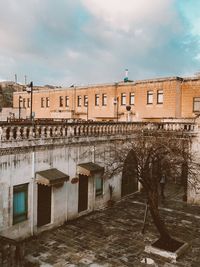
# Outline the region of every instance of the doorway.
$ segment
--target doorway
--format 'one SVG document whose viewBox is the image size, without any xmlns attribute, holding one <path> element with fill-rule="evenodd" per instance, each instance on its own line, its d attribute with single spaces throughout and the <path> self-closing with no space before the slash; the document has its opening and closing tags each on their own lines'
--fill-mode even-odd
<svg viewBox="0 0 200 267">
<path fill-rule="evenodd" d="M 78 202 L 78 212 L 80 212 L 84 211 L 88 209 L 88 176 L 80 174 L 79 175 L 79 192 L 78 197 L 79 195 Z"/>
<path fill-rule="evenodd" d="M 38 185 L 38 200 L 37 217 L 37 226 L 42 226 L 47 224 L 51 222 L 51 195 L 52 187 L 39 184 Z"/>
</svg>

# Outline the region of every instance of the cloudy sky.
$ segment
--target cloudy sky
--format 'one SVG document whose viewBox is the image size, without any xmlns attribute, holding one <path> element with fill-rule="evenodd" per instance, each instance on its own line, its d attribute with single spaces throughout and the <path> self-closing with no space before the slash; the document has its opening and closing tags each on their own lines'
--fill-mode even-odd
<svg viewBox="0 0 200 267">
<path fill-rule="evenodd" d="M 129 68 L 129 78 L 134 80 L 145 79 L 150 77 L 191 75 L 200 70 L 200 0 L 84 0 L 0 0 L 0 80 L 14 80 L 15 72 L 19 82 L 24 83 L 24 76 L 27 75 L 27 81 L 33 80 L 38 85 L 50 84 L 67 86 L 73 84 L 79 85 L 95 83 L 116 82 L 124 79 L 124 69 Z"/>
</svg>

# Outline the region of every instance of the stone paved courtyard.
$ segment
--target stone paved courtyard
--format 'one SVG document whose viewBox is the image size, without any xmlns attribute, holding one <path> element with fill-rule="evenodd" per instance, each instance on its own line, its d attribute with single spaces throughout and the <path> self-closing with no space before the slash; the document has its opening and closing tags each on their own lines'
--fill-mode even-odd
<svg viewBox="0 0 200 267">
<path fill-rule="evenodd" d="M 168 227 L 173 237 L 189 242 L 190 246 L 186 253 L 175 262 L 157 256 L 146 254 L 144 250 L 145 245 L 149 244 L 156 240 L 157 234 L 155 227 L 152 223 L 150 214 L 148 215 L 145 233 L 141 235 L 145 208 L 143 195 L 137 193 L 122 200 L 116 203 L 113 207 L 98 211 L 67 223 L 57 229 L 45 232 L 34 238 L 29 241 L 26 246 L 26 258 L 29 262 L 26 266 L 42 266 L 48 267 L 53 266 L 60 267 L 64 266 L 73 267 L 84 267 L 88 266 L 93 267 L 115 267 L 132 266 L 136 267 L 149 266 L 158 266 L 171 267 L 175 266 L 200 267 L 200 207 L 189 205 L 183 202 L 177 197 L 177 193 L 170 194 L 161 206 L 161 213 L 165 218 Z M 148 258 L 152 259 L 154 263 L 150 265 L 142 262 L 144 258 Z"/>
</svg>

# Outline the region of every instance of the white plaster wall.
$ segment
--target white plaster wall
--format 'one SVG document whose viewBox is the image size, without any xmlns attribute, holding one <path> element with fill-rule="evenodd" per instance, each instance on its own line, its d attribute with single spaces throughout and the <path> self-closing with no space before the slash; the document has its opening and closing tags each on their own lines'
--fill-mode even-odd
<svg viewBox="0 0 200 267">
<path fill-rule="evenodd" d="M 75 184 L 71 183 L 72 179 L 77 177 L 77 165 L 81 163 L 94 162 L 104 167 L 104 158 L 100 155 L 98 151 L 109 145 L 109 141 L 107 144 L 91 144 L 89 141 L 81 145 L 73 144 L 54 147 L 44 148 L 39 150 L 33 149 L 27 152 L 23 151 L 15 155 L 0 156 L 0 228 L 1 234 L 9 235 L 10 237 L 15 238 L 28 236 L 39 231 L 56 226 L 62 223 L 66 220 L 70 220 L 79 216 L 78 211 L 78 183 Z M 52 187 L 52 223 L 46 227 L 38 228 L 37 225 L 37 184 L 35 181 L 35 173 L 50 168 L 56 168 L 70 176 L 69 181 L 64 183 L 64 185 L 60 187 Z M 88 196 L 88 212 L 97 209 L 104 207 L 109 199 L 109 182 L 114 186 L 113 199 L 119 199 L 121 196 L 121 175 L 118 176 L 109 180 L 105 179 L 103 187 L 103 195 L 96 197 L 95 194 L 95 182 L 94 177 L 89 177 Z M 13 186 L 28 183 L 28 220 L 12 226 L 13 192 Z"/>
</svg>

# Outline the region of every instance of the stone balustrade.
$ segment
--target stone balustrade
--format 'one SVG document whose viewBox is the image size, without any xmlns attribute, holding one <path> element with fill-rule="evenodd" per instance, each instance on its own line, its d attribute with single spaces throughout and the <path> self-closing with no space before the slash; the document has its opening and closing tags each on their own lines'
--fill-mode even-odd
<svg viewBox="0 0 200 267">
<path fill-rule="evenodd" d="M 71 123 L 55 122 L 51 121 L 46 123 L 32 122 L 27 123 L 13 122 L 4 123 L 0 124 L 0 142 L 9 141 L 31 140 L 40 139 L 57 138 L 78 137 L 82 137 L 87 136 L 92 137 L 98 136 L 121 135 L 125 135 L 133 133 L 140 130 L 149 131 L 178 131 L 193 132 L 198 131 L 198 126 L 193 122 L 188 123 L 180 122 L 182 123 L 168 122 L 156 122 L 152 123 L 148 122 L 129 122 L 131 123 L 121 122 L 116 123 L 110 122 L 93 122 Z"/>
</svg>

